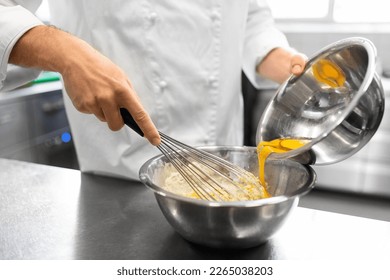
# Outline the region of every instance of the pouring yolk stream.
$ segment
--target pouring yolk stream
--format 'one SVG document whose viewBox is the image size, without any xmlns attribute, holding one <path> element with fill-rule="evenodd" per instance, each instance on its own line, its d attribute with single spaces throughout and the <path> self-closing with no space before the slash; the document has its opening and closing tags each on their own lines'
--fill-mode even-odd
<svg viewBox="0 0 390 280">
<path fill-rule="evenodd" d="M 305 145 L 310 140 L 297 139 L 293 139 L 288 138 L 284 139 L 275 139 L 271 141 L 263 141 L 258 144 L 257 148 L 259 167 L 259 178 L 260 182 L 264 188 L 266 188 L 265 173 L 265 164 L 266 160 L 271 153 L 284 153 L 293 150 L 297 149 Z"/>
</svg>

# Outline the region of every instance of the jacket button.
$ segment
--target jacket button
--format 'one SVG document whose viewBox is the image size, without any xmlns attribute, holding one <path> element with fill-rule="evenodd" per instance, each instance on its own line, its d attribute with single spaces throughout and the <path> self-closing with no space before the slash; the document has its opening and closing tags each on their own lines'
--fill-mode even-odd
<svg viewBox="0 0 390 280">
<path fill-rule="evenodd" d="M 167 82 L 163 80 L 162 79 L 159 83 L 159 87 L 163 89 L 167 86 Z"/>
<path fill-rule="evenodd" d="M 156 21 L 157 15 L 155 12 L 153 12 L 148 15 L 148 20 L 152 23 L 154 23 Z"/>
<path fill-rule="evenodd" d="M 217 77 L 212 75 L 212 76 L 209 77 L 208 81 L 211 86 L 215 86 L 218 80 Z"/>
<path fill-rule="evenodd" d="M 214 22 L 215 21 L 220 19 L 220 13 L 218 11 L 214 10 L 211 14 L 211 18 Z"/>
</svg>

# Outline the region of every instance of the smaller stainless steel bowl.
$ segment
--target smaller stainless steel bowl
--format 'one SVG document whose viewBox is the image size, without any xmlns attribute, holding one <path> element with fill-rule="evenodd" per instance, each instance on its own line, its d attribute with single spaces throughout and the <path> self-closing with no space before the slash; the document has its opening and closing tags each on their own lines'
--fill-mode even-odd
<svg viewBox="0 0 390 280">
<path fill-rule="evenodd" d="M 258 126 L 256 139 L 258 143 L 262 141 L 268 141 L 280 138 L 303 138 L 312 139 L 309 143 L 298 149 L 282 154 L 273 153 L 270 158 L 281 158 L 289 157 L 306 164 L 330 164 L 346 159 L 358 151 L 370 140 L 377 130 L 382 119 L 384 111 L 384 93 L 381 82 L 375 71 L 376 50 L 374 46 L 369 40 L 362 38 L 348 38 L 330 45 L 322 50 L 308 61 L 304 71 L 299 77 L 291 76 L 286 82 L 281 85 L 263 113 Z M 325 59 L 338 66 L 345 75 L 345 81 L 343 87 L 333 88 L 316 79 L 312 66 Z"/>
<path fill-rule="evenodd" d="M 162 171 L 167 159 L 163 155 L 152 158 L 140 168 L 140 180 L 153 191 L 159 206 L 166 219 L 177 232 L 188 241 L 211 247 L 226 248 L 247 248 L 259 245 L 270 239 L 281 227 L 293 209 L 298 204 L 299 197 L 310 191 L 314 186 L 316 175 L 312 168 L 290 160 L 272 160 L 267 162 L 266 169 L 266 179 L 270 186 L 269 191 L 274 197 L 259 200 L 230 202 L 213 202 L 188 198 L 168 192 L 161 187 L 165 178 Z M 235 147 L 212 146 L 200 148 L 219 156 L 252 172 L 256 175 L 258 174 L 258 161 L 256 147 Z"/>
</svg>

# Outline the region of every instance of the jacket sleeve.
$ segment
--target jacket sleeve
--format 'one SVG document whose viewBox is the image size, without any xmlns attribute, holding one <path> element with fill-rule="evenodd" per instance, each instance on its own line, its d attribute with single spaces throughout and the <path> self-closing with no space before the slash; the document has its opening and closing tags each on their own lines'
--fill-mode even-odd
<svg viewBox="0 0 390 280">
<path fill-rule="evenodd" d="M 271 50 L 279 47 L 286 48 L 290 47 L 284 34 L 276 28 L 271 12 L 265 0 L 250 0 L 249 3 L 248 15 L 246 24 L 244 48 L 243 49 L 243 71 L 254 86 L 259 88 L 262 78 L 256 73 L 256 67 Z"/>
<path fill-rule="evenodd" d="M 12 89 L 34 79 L 39 75 L 40 71 L 39 69 L 29 69 L 10 64 L 8 63 L 10 54 L 13 47 L 20 37 L 31 28 L 43 24 L 29 9 L 34 10 L 39 6 L 41 1 L 19 1 L 0 0 L 0 81 L 0 91 L 4 91 Z M 27 3 L 26 7 L 17 4 L 23 4 Z"/>
</svg>

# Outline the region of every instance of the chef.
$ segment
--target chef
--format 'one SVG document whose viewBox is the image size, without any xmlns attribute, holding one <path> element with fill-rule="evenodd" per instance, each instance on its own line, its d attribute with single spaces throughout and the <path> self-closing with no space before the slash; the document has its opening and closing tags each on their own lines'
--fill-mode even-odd
<svg viewBox="0 0 390 280">
<path fill-rule="evenodd" d="M 266 2 L 261 0 L 205 0 L 201 1 L 139 0 L 94 1 L 90 0 L 50 0 L 51 26 L 45 25 L 32 14 L 39 6 L 41 1 L 23 0 L 0 0 L 0 90 L 8 90 L 35 78 L 40 70 L 60 72 L 63 81 L 65 105 L 75 144 L 81 171 L 134 179 L 138 179 L 139 168 L 146 160 L 159 153 L 153 146 L 161 142 L 157 129 L 187 144 L 194 145 L 243 145 L 243 103 L 241 93 L 241 71 L 243 70 L 253 85 L 258 86 L 262 79 L 270 79 L 279 83 L 285 80 L 291 74 L 300 74 L 305 64 L 305 57 L 290 48 L 285 37 L 275 26 Z M 124 128 L 119 108 L 127 108 L 145 134 L 144 139 L 128 128 Z"/>
</svg>

